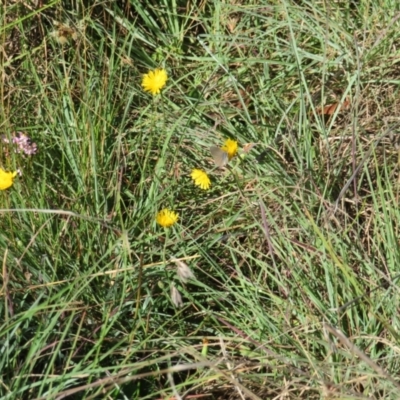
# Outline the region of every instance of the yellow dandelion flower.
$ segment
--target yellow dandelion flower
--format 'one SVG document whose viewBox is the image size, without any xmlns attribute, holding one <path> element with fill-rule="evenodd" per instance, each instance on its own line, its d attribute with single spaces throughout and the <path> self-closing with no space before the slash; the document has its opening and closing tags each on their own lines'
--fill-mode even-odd
<svg viewBox="0 0 400 400">
<path fill-rule="evenodd" d="M 223 146 L 220 148 L 228 154 L 229 160 L 230 160 L 237 154 L 238 148 L 238 142 L 235 140 L 230 139 L 226 139 Z"/>
<path fill-rule="evenodd" d="M 207 173 L 202 170 L 198 169 L 193 169 L 191 173 L 191 176 L 194 182 L 194 184 L 204 190 L 208 190 L 210 188 L 211 184 L 210 178 L 208 177 Z"/>
<path fill-rule="evenodd" d="M 168 78 L 167 73 L 165 69 L 156 69 L 149 72 L 143 76 L 142 84 L 143 90 L 149 92 L 154 95 L 159 94 L 161 90 L 166 84 Z"/>
<path fill-rule="evenodd" d="M 163 227 L 169 227 L 173 225 L 177 222 L 178 218 L 178 214 L 166 208 L 160 211 L 159 211 L 156 217 L 156 222 Z"/>
<path fill-rule="evenodd" d="M 12 186 L 13 184 L 13 179 L 17 174 L 17 172 L 7 172 L 0 168 L 0 190 L 4 190 Z"/>
</svg>

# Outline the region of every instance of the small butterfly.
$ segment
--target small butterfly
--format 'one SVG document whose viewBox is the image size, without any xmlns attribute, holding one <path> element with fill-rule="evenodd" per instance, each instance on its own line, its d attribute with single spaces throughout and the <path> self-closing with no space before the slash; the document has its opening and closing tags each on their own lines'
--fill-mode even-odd
<svg viewBox="0 0 400 400">
<path fill-rule="evenodd" d="M 221 168 L 225 166 L 228 162 L 229 160 L 228 153 L 225 151 L 215 146 L 211 146 L 210 149 L 210 151 L 216 165 Z"/>
</svg>

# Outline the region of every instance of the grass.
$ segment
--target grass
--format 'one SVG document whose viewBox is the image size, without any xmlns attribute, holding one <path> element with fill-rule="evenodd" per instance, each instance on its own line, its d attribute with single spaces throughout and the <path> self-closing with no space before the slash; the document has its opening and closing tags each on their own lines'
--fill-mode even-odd
<svg viewBox="0 0 400 400">
<path fill-rule="evenodd" d="M 25 132 L 39 147 L 32 157 L 13 152 L 4 142 L 0 155 L 3 169 L 23 171 L 11 188 L 1 192 L 0 244 L 3 253 L 0 334 L 0 399 L 177 399 L 181 398 L 252 399 L 398 399 L 399 386 L 399 216 L 398 89 L 399 5 L 394 1 L 314 2 L 288 0 L 263 2 L 171 2 L 107 1 L 95 3 L 54 1 L 47 4 L 12 3 L 1 6 L 1 133 L 10 139 L 16 131 Z M 256 144 L 244 158 L 234 157 L 227 168 L 215 169 L 209 150 L 210 145 L 221 146 L 226 138 Z M 156 68 L 166 68 L 169 78 L 160 96 L 154 96 L 141 90 L 142 75 Z M 163 207 L 179 212 L 179 222 L 168 229 L 156 225 L 155 216 Z M 208 170 L 213 185 L 204 192 L 189 179 L 192 168 Z M 176 257 L 196 274 L 187 283 L 178 278 Z M 181 294 L 183 305 L 177 308 L 171 295 L 171 286 Z"/>
</svg>

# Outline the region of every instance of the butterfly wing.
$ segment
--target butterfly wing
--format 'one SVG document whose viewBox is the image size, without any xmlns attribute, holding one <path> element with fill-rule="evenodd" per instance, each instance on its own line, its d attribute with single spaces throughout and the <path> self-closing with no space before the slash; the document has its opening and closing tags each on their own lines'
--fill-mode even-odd
<svg viewBox="0 0 400 400">
<path fill-rule="evenodd" d="M 211 146 L 210 149 L 210 151 L 215 163 L 218 167 L 223 167 L 227 164 L 229 160 L 227 152 L 226 152 L 219 148 L 215 146 Z"/>
</svg>

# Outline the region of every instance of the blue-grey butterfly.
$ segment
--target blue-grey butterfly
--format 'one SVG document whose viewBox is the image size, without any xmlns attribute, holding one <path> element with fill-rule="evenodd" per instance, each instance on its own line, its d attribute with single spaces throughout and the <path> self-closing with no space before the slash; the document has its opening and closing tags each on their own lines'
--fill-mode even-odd
<svg viewBox="0 0 400 400">
<path fill-rule="evenodd" d="M 221 168 L 222 167 L 223 167 L 227 164 L 229 160 L 228 153 L 220 148 L 219 148 L 215 146 L 211 146 L 210 149 L 210 151 L 216 165 Z"/>
</svg>

